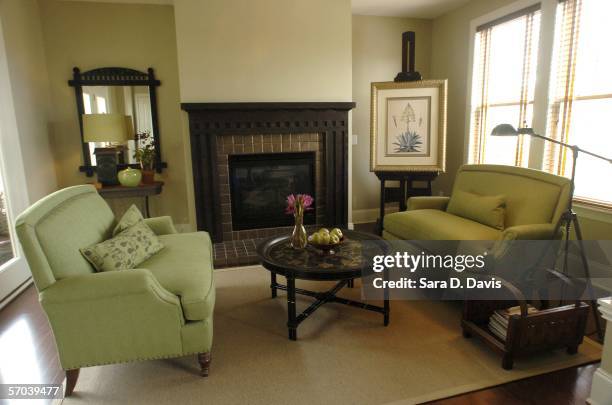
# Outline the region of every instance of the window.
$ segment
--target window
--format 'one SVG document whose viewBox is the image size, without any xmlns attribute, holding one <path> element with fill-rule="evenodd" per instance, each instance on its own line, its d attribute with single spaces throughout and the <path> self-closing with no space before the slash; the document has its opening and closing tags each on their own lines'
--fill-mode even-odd
<svg viewBox="0 0 612 405">
<path fill-rule="evenodd" d="M 106 99 L 105 97 L 97 96 L 96 97 L 97 114 L 106 114 L 107 112 L 107 106 Z"/>
<path fill-rule="evenodd" d="M 612 116 L 612 56 L 608 41 L 612 36 L 612 25 L 609 20 L 612 13 L 612 0 L 565 0 L 558 3 L 556 16 L 555 39 L 548 113 L 547 136 L 572 144 L 605 156 L 612 156 L 612 130 L 609 123 Z M 585 155 L 579 155 L 576 171 L 576 200 L 599 205 L 612 205 L 612 189 L 609 185 L 609 180 L 612 176 L 612 164 Z M 543 169 L 554 173 L 570 177 L 572 166 L 572 153 L 566 148 L 557 147 L 549 142 L 544 155 Z"/>
<path fill-rule="evenodd" d="M 529 139 L 490 136 L 491 131 L 497 124 L 510 123 L 516 126 L 531 126 L 533 114 L 535 81 L 536 77 L 540 24 L 540 5 L 533 6 L 508 15 L 477 27 L 475 35 L 472 97 L 471 102 L 471 120 L 469 158 L 469 163 L 489 163 L 526 166 L 528 162 L 529 148 Z"/>
<path fill-rule="evenodd" d="M 83 93 L 84 109 L 84 113 L 87 114 L 92 114 L 91 95 L 87 93 Z"/>
<path fill-rule="evenodd" d="M 8 216 L 8 211 L 7 200 L 2 179 L 2 173 L 0 173 L 0 267 L 14 257 L 14 250 L 11 242 L 10 223 Z"/>
</svg>

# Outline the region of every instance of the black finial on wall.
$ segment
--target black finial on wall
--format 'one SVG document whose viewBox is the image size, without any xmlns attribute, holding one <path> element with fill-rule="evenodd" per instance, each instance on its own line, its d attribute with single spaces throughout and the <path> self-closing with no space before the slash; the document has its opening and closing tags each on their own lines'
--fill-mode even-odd
<svg viewBox="0 0 612 405">
<path fill-rule="evenodd" d="M 415 32 L 411 31 L 402 33 L 402 71 L 397 74 L 394 80 L 396 82 L 417 81 L 422 79 L 421 74 L 415 71 Z"/>
</svg>

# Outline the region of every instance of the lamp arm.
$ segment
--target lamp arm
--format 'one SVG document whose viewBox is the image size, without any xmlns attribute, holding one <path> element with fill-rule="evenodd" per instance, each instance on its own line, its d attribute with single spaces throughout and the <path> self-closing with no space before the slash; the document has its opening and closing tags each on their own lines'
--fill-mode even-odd
<svg viewBox="0 0 612 405">
<path fill-rule="evenodd" d="M 611 158 L 607 158 L 603 156 L 599 155 L 595 153 L 584 150 L 578 147 L 576 147 L 578 151 L 582 152 L 583 153 L 600 159 L 606 161 L 611 164 L 612 164 L 612 160 Z"/>
<path fill-rule="evenodd" d="M 608 162 L 608 163 L 612 164 L 612 159 L 603 156 L 592 152 L 587 151 L 575 145 L 571 145 L 554 139 L 549 137 L 543 136 L 536 133 L 530 133 L 531 136 L 542 139 L 549 142 L 555 143 L 573 150 L 575 152 L 581 152 Z"/>
<path fill-rule="evenodd" d="M 530 136 L 542 139 L 546 141 L 561 145 L 562 146 L 570 148 L 573 148 L 573 146 L 568 144 L 549 137 L 543 136 L 533 132 L 528 134 L 530 135 Z"/>
</svg>

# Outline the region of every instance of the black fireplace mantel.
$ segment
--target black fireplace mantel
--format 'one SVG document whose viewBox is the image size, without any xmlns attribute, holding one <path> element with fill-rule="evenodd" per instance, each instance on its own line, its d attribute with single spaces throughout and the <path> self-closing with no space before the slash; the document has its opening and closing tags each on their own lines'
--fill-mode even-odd
<svg viewBox="0 0 612 405">
<path fill-rule="evenodd" d="M 221 242 L 223 238 L 220 216 L 221 208 L 218 175 L 217 148 L 217 137 L 225 135 L 252 135 L 314 133 L 323 134 L 325 139 L 326 225 L 344 227 L 348 226 L 348 112 L 355 107 L 355 102 L 262 102 L 260 103 L 183 103 L 180 107 L 188 113 L 191 146 L 197 225 L 198 230 L 209 231 L 214 242 Z"/>
</svg>

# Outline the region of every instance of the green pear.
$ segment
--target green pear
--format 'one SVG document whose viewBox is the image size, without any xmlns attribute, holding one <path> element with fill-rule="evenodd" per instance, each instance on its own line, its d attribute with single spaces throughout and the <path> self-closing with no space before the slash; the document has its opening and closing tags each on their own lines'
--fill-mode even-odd
<svg viewBox="0 0 612 405">
<path fill-rule="evenodd" d="M 330 243 L 334 245 L 339 243 L 340 242 L 340 238 L 335 234 L 331 234 L 330 239 Z"/>
<path fill-rule="evenodd" d="M 328 233 L 319 233 L 319 244 L 326 245 L 330 243 L 330 234 Z"/>
<path fill-rule="evenodd" d="M 338 237 L 338 239 L 342 239 L 343 235 L 341 230 L 338 228 L 334 228 L 330 231 L 330 235 L 334 235 Z"/>
<path fill-rule="evenodd" d="M 316 244 L 320 244 L 320 235 L 317 233 L 313 233 L 310 237 L 310 242 Z"/>
<path fill-rule="evenodd" d="M 328 234 L 330 233 L 328 229 L 326 228 L 320 228 L 318 231 L 319 234 Z"/>
</svg>

